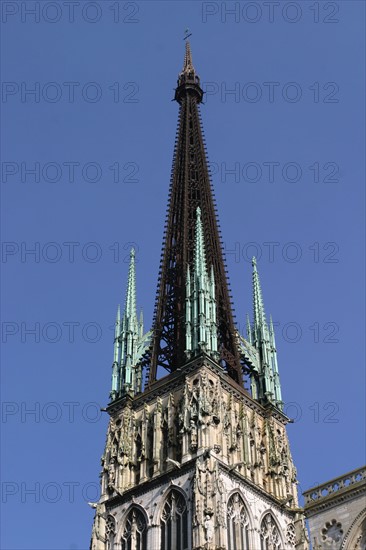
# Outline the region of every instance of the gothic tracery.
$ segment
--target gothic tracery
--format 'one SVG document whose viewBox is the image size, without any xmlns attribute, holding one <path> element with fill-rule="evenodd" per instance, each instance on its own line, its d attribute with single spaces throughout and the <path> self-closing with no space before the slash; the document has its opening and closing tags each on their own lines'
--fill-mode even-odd
<svg viewBox="0 0 366 550">
<path fill-rule="evenodd" d="M 177 550 L 185 550 L 188 546 L 188 517 L 187 504 L 185 499 L 181 493 L 175 490 L 171 490 L 168 495 L 165 501 L 161 515 L 161 550 L 170 550 L 173 548 Z"/>
<path fill-rule="evenodd" d="M 281 539 L 279 531 L 275 521 L 272 515 L 268 512 L 263 519 L 261 525 L 260 535 L 261 543 L 261 550 L 280 550 L 281 544 Z"/>
<path fill-rule="evenodd" d="M 147 550 L 147 524 L 146 519 L 141 510 L 133 506 L 126 519 L 121 541 L 121 550 Z"/>
<path fill-rule="evenodd" d="M 250 550 L 249 541 L 249 518 L 247 510 L 241 497 L 237 492 L 230 497 L 227 507 L 227 521 L 228 543 L 228 550 Z"/>
</svg>

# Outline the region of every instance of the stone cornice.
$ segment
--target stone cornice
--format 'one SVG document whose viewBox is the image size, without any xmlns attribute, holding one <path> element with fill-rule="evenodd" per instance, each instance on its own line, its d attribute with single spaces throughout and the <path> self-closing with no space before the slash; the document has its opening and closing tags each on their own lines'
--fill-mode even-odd
<svg viewBox="0 0 366 550">
<path fill-rule="evenodd" d="M 201 368 L 205 367 L 215 374 L 219 376 L 223 388 L 235 396 L 252 410 L 254 410 L 264 418 L 273 417 L 284 425 L 289 422 L 289 418 L 277 408 L 270 404 L 263 406 L 251 397 L 249 393 L 225 373 L 223 369 L 207 355 L 203 355 L 195 358 L 180 369 L 174 371 L 165 377 L 157 381 L 147 390 L 133 398 L 127 395 L 109 404 L 106 410 L 111 416 L 115 415 L 129 403 L 136 410 L 145 404 L 153 401 L 158 397 L 167 395 L 183 386 L 186 376 L 193 373 Z"/>
</svg>

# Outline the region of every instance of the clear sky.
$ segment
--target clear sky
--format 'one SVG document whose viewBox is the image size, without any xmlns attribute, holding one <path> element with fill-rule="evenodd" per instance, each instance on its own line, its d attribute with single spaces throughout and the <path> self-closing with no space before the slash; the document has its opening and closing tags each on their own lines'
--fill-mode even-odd
<svg viewBox="0 0 366 550">
<path fill-rule="evenodd" d="M 365 463 L 364 432 L 364 154 L 364 2 L 146 2 L 90 1 L 66 2 L 2 1 L 2 93 L 3 291 L 2 340 L 3 344 L 2 475 L 2 549 L 7 550 L 86 550 L 89 546 L 93 513 L 87 502 L 96 499 L 108 415 L 97 412 L 108 402 L 113 348 L 113 326 L 117 304 L 124 301 L 130 243 L 136 247 L 138 304 L 144 309 L 146 330 L 151 322 L 179 105 L 171 101 L 184 53 L 183 31 L 189 26 L 194 63 L 207 96 L 201 110 L 238 325 L 242 328 L 246 313 L 252 311 L 250 257 L 256 253 L 267 314 L 272 313 L 277 329 L 278 359 L 286 413 L 296 421 L 287 428 L 302 491 Z"/>
</svg>

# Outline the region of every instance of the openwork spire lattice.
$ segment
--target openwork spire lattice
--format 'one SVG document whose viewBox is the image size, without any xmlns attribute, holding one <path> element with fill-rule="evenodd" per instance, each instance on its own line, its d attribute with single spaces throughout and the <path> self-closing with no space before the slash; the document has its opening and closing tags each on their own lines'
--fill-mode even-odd
<svg viewBox="0 0 366 550">
<path fill-rule="evenodd" d="M 225 268 L 213 195 L 209 175 L 206 152 L 198 106 L 202 101 L 203 92 L 200 86 L 200 80 L 194 68 L 190 46 L 187 40 L 183 68 L 178 78 L 178 83 L 175 93 L 175 99 L 179 104 L 179 116 L 174 153 L 168 206 L 153 323 L 153 334 L 151 347 L 144 360 L 144 365 L 149 386 L 164 372 L 171 372 L 183 366 L 188 361 L 185 353 L 186 339 L 185 313 L 186 295 L 186 279 L 189 268 L 193 273 L 194 263 L 195 231 L 197 207 L 200 209 L 204 246 L 207 266 L 212 267 L 215 290 L 217 317 L 217 343 L 220 363 L 234 380 L 242 385 L 242 371 Z M 166 370 L 158 373 L 161 368 Z"/>
</svg>

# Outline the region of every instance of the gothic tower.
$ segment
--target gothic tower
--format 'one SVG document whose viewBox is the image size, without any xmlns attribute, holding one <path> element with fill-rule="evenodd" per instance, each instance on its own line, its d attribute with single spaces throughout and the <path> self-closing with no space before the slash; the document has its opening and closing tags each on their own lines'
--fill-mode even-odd
<svg viewBox="0 0 366 550">
<path fill-rule="evenodd" d="M 123 316 L 117 310 L 110 402 L 107 408 L 110 418 L 101 472 L 101 496 L 96 508 L 90 550 L 304 550 L 308 548 L 301 509 L 298 505 L 296 471 L 290 453 L 286 427 L 289 420 L 283 412 L 273 322 L 267 322 L 256 262 L 253 258 L 253 322 L 247 321 L 247 334 L 245 339 L 235 327 L 218 224 L 208 168 L 199 109 L 203 94 L 187 41 L 183 69 L 179 75 L 175 98 L 179 105 L 179 118 L 174 154 L 168 206 L 152 330 L 144 334 L 142 316 L 138 320 L 136 306 L 135 254 L 132 249 Z"/>
</svg>

